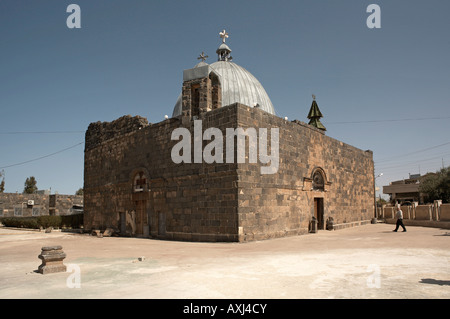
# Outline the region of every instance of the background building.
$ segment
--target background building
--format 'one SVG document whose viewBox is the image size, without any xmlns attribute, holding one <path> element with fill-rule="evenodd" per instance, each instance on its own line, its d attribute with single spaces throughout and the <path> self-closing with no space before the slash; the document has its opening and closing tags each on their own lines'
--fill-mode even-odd
<svg viewBox="0 0 450 319">
<path fill-rule="evenodd" d="M 422 176 L 419 174 L 410 174 L 408 179 L 405 179 L 391 182 L 388 186 L 383 186 L 383 193 L 389 195 L 392 203 L 397 203 L 401 204 L 407 202 L 418 202 L 419 204 L 423 204 L 426 197 L 427 196 L 419 191 L 420 180 L 430 174 L 435 174 L 433 173 L 429 173 Z"/>
<path fill-rule="evenodd" d="M 0 193 L 0 217 L 26 217 L 50 215 L 55 215 L 59 216 L 77 214 L 83 213 L 83 195 L 65 195 L 55 194 L 51 195 L 46 192 L 41 192 L 34 194 L 4 193 Z"/>
</svg>

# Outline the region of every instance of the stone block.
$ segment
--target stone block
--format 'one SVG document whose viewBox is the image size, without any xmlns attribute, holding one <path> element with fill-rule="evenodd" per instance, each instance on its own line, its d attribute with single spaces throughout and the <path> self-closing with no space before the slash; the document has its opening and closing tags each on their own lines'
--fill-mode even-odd
<svg viewBox="0 0 450 319">
<path fill-rule="evenodd" d="M 110 237 L 114 234 L 114 230 L 111 228 L 107 228 L 103 233 L 103 237 Z"/>
<path fill-rule="evenodd" d="M 102 230 L 95 229 L 97 230 L 93 230 L 91 233 L 92 236 L 97 236 L 95 237 L 102 238 L 103 236 L 103 235 L 101 231 Z"/>
<path fill-rule="evenodd" d="M 66 255 L 63 251 L 61 246 L 48 246 L 42 247 L 41 254 L 37 257 L 42 260 L 42 264 L 38 268 L 38 272 L 42 274 L 46 274 L 60 272 L 66 272 L 66 267 L 63 263 L 64 258 L 65 260 Z"/>
</svg>

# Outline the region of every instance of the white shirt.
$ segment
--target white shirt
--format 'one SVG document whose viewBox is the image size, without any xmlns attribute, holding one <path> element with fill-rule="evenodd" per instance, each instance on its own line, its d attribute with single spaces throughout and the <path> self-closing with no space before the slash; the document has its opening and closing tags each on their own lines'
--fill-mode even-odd
<svg viewBox="0 0 450 319">
<path fill-rule="evenodd" d="M 396 218 L 399 219 L 403 219 L 403 214 L 401 210 L 398 210 L 396 214 Z"/>
</svg>

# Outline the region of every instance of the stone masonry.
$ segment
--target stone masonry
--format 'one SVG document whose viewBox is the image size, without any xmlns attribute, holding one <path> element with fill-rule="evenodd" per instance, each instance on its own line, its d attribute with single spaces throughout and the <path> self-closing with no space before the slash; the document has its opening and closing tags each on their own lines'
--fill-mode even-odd
<svg viewBox="0 0 450 319">
<path fill-rule="evenodd" d="M 280 135 L 279 158 L 280 163 L 277 174 L 260 175 L 261 163 L 174 163 L 171 158 L 172 147 L 179 141 L 171 141 L 171 134 L 176 128 L 186 127 L 194 137 L 193 123 L 188 114 L 151 125 L 141 117 L 126 116 L 110 123 L 95 123 L 90 125 L 86 133 L 84 195 L 85 229 L 100 229 L 113 228 L 119 231 L 122 235 L 193 241 L 251 241 L 307 233 L 316 208 L 315 203 L 321 203 L 319 229 L 325 229 L 325 222 L 331 218 L 336 225 L 355 225 L 369 222 L 374 214 L 374 181 L 372 152 L 361 150 L 327 136 L 320 130 L 299 121 L 290 122 L 260 110 L 237 103 L 199 113 L 196 118 L 202 120 L 203 131 L 210 127 L 219 128 L 225 137 L 225 128 L 279 128 Z M 313 182 L 319 171 L 324 187 L 316 189 Z"/>
<path fill-rule="evenodd" d="M 373 160 L 371 151 L 363 151 L 327 136 L 320 130 L 297 120 L 290 122 L 265 112 L 245 106 L 239 105 L 237 109 L 239 127 L 276 127 L 280 128 L 280 148 L 279 152 L 280 162 L 277 174 L 260 175 L 258 164 L 238 164 L 238 197 L 239 237 L 240 241 L 256 240 L 308 233 L 308 226 L 314 214 L 314 199 L 321 199 L 323 203 L 323 214 L 319 229 L 325 229 L 325 221 L 332 218 L 336 225 L 368 223 L 374 214 L 373 197 Z M 312 184 L 313 174 L 319 169 L 325 181 L 323 190 L 315 189 Z"/>
</svg>

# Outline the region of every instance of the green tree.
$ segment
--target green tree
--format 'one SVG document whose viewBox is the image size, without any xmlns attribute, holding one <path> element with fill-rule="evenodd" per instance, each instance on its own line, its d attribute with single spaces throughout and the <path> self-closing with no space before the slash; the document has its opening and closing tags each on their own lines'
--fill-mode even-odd
<svg viewBox="0 0 450 319">
<path fill-rule="evenodd" d="M 428 201 L 432 202 L 432 201 L 441 199 L 445 203 L 450 203 L 450 166 L 440 170 L 433 174 L 428 174 L 423 177 L 420 181 L 419 191 L 427 196 Z"/>
<path fill-rule="evenodd" d="M 35 193 L 38 189 L 36 185 L 37 185 L 37 182 L 34 176 L 30 176 L 32 177 L 27 178 L 25 182 L 24 187 L 23 193 L 26 194 L 31 194 Z"/>
<path fill-rule="evenodd" d="M 83 188 L 79 188 L 76 192 L 75 195 L 83 195 L 84 191 L 83 193 Z"/>
<path fill-rule="evenodd" d="M 0 173 L 0 178 L 1 176 L 2 180 L 0 183 L 0 193 L 3 193 L 5 190 L 5 172 L 3 169 Z"/>
<path fill-rule="evenodd" d="M 2 171 L 4 170 L 0 171 L 0 178 L 2 178 L 2 181 L 0 183 L 0 193 L 3 193 L 5 189 L 4 171 Z"/>
</svg>

